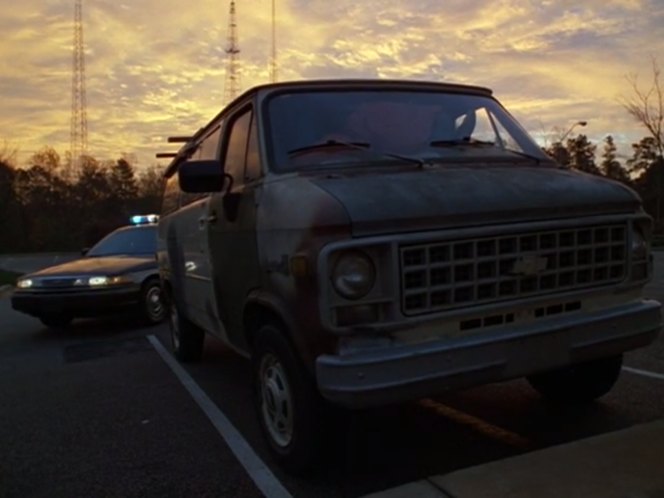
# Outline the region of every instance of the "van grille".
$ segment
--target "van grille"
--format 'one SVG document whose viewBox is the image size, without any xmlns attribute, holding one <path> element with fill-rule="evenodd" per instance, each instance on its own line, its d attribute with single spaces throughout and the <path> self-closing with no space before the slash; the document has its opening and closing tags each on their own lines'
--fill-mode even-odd
<svg viewBox="0 0 664 498">
<path fill-rule="evenodd" d="M 400 247 L 401 287 L 402 312 L 407 315 L 417 315 L 495 302 L 618 283 L 625 278 L 627 271 L 627 232 L 625 223 L 592 227 L 570 228 L 482 238 L 427 243 Z"/>
</svg>

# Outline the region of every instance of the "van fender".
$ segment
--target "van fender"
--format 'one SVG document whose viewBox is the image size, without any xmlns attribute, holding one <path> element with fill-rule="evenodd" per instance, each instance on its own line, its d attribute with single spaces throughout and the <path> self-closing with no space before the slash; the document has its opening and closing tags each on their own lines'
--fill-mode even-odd
<svg viewBox="0 0 664 498">
<path fill-rule="evenodd" d="M 243 325 L 246 342 L 250 352 L 254 349 L 255 334 L 263 323 L 270 321 L 278 323 L 309 373 L 313 375 L 315 371 L 315 354 L 310 350 L 298 325 L 285 303 L 277 296 L 262 289 L 257 289 L 250 292 L 246 299 L 243 311 Z"/>
</svg>

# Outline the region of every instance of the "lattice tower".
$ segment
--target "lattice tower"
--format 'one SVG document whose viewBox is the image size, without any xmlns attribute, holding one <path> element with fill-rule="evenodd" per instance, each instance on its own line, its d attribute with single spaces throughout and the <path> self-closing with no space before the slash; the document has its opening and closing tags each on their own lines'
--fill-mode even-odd
<svg viewBox="0 0 664 498">
<path fill-rule="evenodd" d="M 225 102 L 228 103 L 238 95 L 240 87 L 240 75 L 239 56 L 240 52 L 238 39 L 236 13 L 235 0 L 230 2 L 229 20 L 227 40 L 227 46 L 225 51 L 228 56 L 227 62 L 225 86 Z"/>
<path fill-rule="evenodd" d="M 276 37 L 276 0 L 272 0 L 272 13 L 271 17 L 272 21 L 272 40 L 270 66 L 270 80 L 273 84 L 277 82 L 277 60 Z"/>
<path fill-rule="evenodd" d="M 70 137 L 70 149 L 72 164 L 74 166 L 79 164 L 81 156 L 87 154 L 88 138 L 87 113 L 87 104 L 85 79 L 85 62 L 82 13 L 82 0 L 75 0 L 73 55 L 72 89 L 71 106 Z"/>
</svg>

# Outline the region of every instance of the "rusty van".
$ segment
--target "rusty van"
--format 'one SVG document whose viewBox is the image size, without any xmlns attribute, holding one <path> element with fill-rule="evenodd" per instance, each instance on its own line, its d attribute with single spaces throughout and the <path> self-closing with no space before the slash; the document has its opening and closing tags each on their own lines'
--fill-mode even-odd
<svg viewBox="0 0 664 498">
<path fill-rule="evenodd" d="M 200 359 L 206 332 L 217 337 L 237 352 L 252 359 L 257 413 L 271 452 L 284 467 L 297 471 L 314 462 L 328 404 L 354 408 L 392 403 L 524 376 L 542 396 L 560 402 L 584 402 L 606 394 L 619 377 L 623 353 L 652 343 L 661 326 L 660 303 L 642 298 L 642 288 L 653 272 L 650 250 L 651 222 L 636 194 L 622 184 L 562 167 L 548 157 L 486 87 L 388 80 L 327 80 L 262 85 L 245 92 L 185 142 L 168 167 L 159 230 L 158 257 L 164 292 L 168 301 L 173 352 L 182 362 Z"/>
</svg>

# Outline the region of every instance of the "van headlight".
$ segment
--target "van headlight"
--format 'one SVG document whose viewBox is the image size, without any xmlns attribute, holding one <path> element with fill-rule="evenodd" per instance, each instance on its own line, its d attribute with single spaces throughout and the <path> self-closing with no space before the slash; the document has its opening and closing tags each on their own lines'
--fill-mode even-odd
<svg viewBox="0 0 664 498">
<path fill-rule="evenodd" d="M 632 230 L 631 242 L 631 246 L 630 251 L 632 260 L 643 260 L 647 259 L 648 251 L 648 244 L 645 238 L 639 229 L 635 227 Z"/>
<path fill-rule="evenodd" d="M 374 285 L 376 280 L 376 272 L 375 267 L 371 259 L 365 254 L 359 251 L 350 251 L 342 254 L 337 260 L 332 273 L 332 283 L 335 290 L 338 294 L 345 298 L 353 300 L 359 299 L 365 296 L 370 292 Z"/>
</svg>

